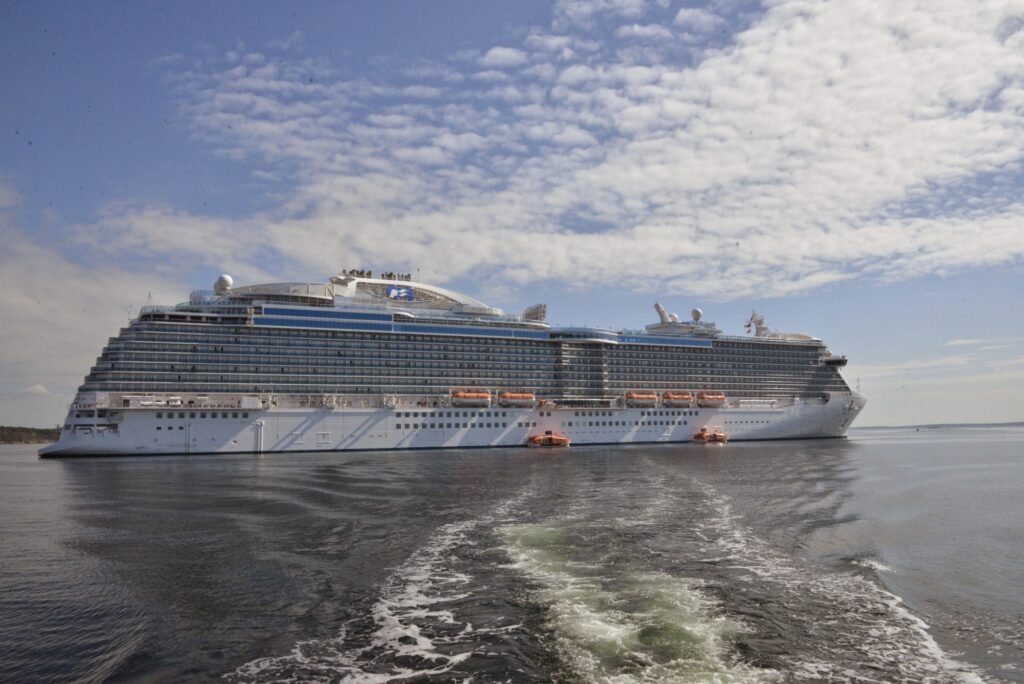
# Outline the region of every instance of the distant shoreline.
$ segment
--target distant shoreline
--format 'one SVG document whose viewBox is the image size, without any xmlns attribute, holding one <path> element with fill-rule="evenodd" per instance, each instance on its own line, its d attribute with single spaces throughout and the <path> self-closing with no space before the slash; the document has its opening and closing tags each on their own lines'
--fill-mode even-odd
<svg viewBox="0 0 1024 684">
<path fill-rule="evenodd" d="M 948 423 L 926 424 L 889 425 L 857 426 L 850 428 L 851 431 L 856 430 L 881 430 L 908 429 L 912 428 L 923 429 L 973 428 L 1024 427 L 1024 421 L 1013 421 L 1009 422 L 981 423 Z"/>
<path fill-rule="evenodd" d="M 51 443 L 57 441 L 59 434 L 59 429 L 55 428 L 36 428 L 22 427 L 0 426 L 0 444 L 34 444 Z"/>
</svg>

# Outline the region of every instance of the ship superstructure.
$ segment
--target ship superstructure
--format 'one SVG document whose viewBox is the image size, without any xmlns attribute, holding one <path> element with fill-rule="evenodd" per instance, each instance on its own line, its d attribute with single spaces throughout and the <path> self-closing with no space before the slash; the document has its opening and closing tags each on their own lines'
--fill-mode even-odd
<svg viewBox="0 0 1024 684">
<path fill-rule="evenodd" d="M 734 440 L 842 436 L 865 403 L 838 372 L 846 358 L 832 355 L 820 339 L 771 331 L 756 311 L 749 324 L 758 326 L 753 337 L 726 337 L 696 309 L 688 322 L 656 305 L 660 321 L 640 331 L 550 326 L 543 304 L 515 316 L 448 289 L 413 281 L 405 274 L 344 271 L 324 283 L 276 283 L 235 287 L 229 276 L 219 278 L 212 291 L 193 291 L 188 302 L 172 307 L 147 306 L 117 337 L 111 338 L 77 394 L 57 443 L 43 450 L 41 455 L 252 452 L 507 446 L 525 445 L 533 435 L 564 434 L 576 443 L 688 442 L 701 427 L 724 424 Z"/>
</svg>

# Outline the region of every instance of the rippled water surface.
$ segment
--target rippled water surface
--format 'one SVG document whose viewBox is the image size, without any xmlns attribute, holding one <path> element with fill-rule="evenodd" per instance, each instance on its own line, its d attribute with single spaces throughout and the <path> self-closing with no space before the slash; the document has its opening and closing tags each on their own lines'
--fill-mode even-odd
<svg viewBox="0 0 1024 684">
<path fill-rule="evenodd" d="M 1019 428 L 855 430 L 848 440 L 640 447 L 93 459 L 39 462 L 32 447 L 0 447 L 0 681 L 202 680 L 235 682 L 310 681 L 812 682 L 1024 681 L 1024 430 Z"/>
</svg>

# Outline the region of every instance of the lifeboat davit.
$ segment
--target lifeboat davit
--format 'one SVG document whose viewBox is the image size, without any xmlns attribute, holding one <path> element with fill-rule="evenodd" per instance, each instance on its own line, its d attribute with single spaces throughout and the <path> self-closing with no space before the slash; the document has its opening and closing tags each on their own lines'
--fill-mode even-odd
<svg viewBox="0 0 1024 684">
<path fill-rule="evenodd" d="M 549 432 L 543 435 L 534 435 L 529 437 L 526 444 L 531 447 L 568 447 L 571 443 L 570 438 L 564 435 Z"/>
<path fill-rule="evenodd" d="M 706 427 L 702 427 L 698 432 L 693 435 L 692 441 L 696 443 L 726 443 L 728 440 L 728 435 L 719 427 L 714 427 L 711 431 Z"/>
<path fill-rule="evenodd" d="M 452 393 L 451 398 L 451 403 L 454 406 L 469 407 L 489 407 L 491 404 L 491 396 L 489 392 L 481 391 L 457 391 Z"/>
<path fill-rule="evenodd" d="M 693 397 L 690 393 L 684 392 L 665 392 L 662 396 L 663 405 L 667 407 L 689 407 L 692 405 Z"/>
<path fill-rule="evenodd" d="M 498 394 L 498 402 L 501 406 L 512 407 L 533 407 L 536 402 L 536 397 L 534 393 L 520 392 L 502 392 Z"/>
<path fill-rule="evenodd" d="M 656 407 L 658 398 L 654 392 L 640 391 L 629 391 L 624 396 L 625 402 L 627 406 L 636 407 Z"/>
<path fill-rule="evenodd" d="M 725 403 L 726 397 L 723 393 L 707 392 L 702 392 L 697 394 L 697 402 L 699 407 L 710 408 L 715 408 L 722 407 Z"/>
</svg>

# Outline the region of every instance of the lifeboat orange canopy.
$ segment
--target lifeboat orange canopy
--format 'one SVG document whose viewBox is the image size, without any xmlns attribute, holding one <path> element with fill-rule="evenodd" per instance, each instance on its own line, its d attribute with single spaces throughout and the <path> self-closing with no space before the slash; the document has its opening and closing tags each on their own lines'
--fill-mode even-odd
<svg viewBox="0 0 1024 684">
<path fill-rule="evenodd" d="M 657 396 L 654 392 L 638 391 L 630 391 L 625 394 L 627 399 L 646 400 L 656 400 Z"/>
<path fill-rule="evenodd" d="M 624 394 L 625 403 L 630 406 L 656 406 L 658 398 L 656 393 L 648 391 L 629 391 Z"/>
<path fill-rule="evenodd" d="M 692 395 L 687 392 L 670 392 L 672 391 L 663 393 L 663 399 L 678 400 L 692 400 Z"/>
<path fill-rule="evenodd" d="M 487 391 L 479 391 L 463 390 L 452 392 L 451 398 L 453 405 L 470 406 L 490 406 L 491 396 Z"/>
<path fill-rule="evenodd" d="M 700 392 L 697 396 L 698 405 L 702 407 L 719 407 L 725 404 L 726 398 L 725 393 L 715 392 Z"/>
<path fill-rule="evenodd" d="M 532 393 L 520 392 L 502 392 L 498 394 L 500 399 L 525 399 L 534 400 L 536 396 Z"/>
</svg>

